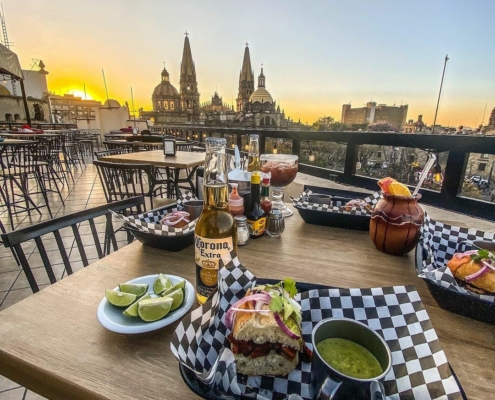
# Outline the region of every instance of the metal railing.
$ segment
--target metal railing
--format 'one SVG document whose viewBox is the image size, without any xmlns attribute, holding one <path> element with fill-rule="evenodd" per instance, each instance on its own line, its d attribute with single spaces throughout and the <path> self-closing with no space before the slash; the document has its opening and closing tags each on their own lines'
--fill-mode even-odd
<svg viewBox="0 0 495 400">
<path fill-rule="evenodd" d="M 300 162 L 298 171 L 314 176 L 331 180 L 336 180 L 341 183 L 371 190 L 378 190 L 377 179 L 357 174 L 356 168 L 358 161 L 359 145 L 372 145 L 414 148 L 434 152 L 448 152 L 446 163 L 443 173 L 444 178 L 440 190 L 436 191 L 423 188 L 421 191 L 423 203 L 488 220 L 495 221 L 495 203 L 488 201 L 474 199 L 462 195 L 462 186 L 465 180 L 466 168 L 470 153 L 495 154 L 495 136 L 449 136 L 438 134 L 405 133 L 391 132 L 346 132 L 250 129 L 197 126 L 155 126 L 152 130 L 156 133 L 161 133 L 202 142 L 207 136 L 216 136 L 233 138 L 234 142 L 243 150 L 249 134 L 259 134 L 260 153 L 265 153 L 265 145 L 268 138 L 292 140 L 291 150 L 293 154 L 297 154 L 301 161 L 301 143 L 310 142 L 334 142 L 346 146 L 343 171 L 327 168 L 318 167 Z"/>
</svg>

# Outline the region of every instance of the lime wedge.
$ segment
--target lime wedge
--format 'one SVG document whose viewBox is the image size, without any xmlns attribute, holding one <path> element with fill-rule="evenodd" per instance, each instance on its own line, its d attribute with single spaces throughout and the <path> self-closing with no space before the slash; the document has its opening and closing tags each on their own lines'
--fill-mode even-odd
<svg viewBox="0 0 495 400">
<path fill-rule="evenodd" d="M 172 281 L 165 275 L 160 273 L 155 280 L 153 286 L 153 290 L 156 294 L 160 294 L 164 292 L 166 290 L 172 287 L 173 285 Z"/>
<path fill-rule="evenodd" d="M 160 297 L 158 298 L 152 298 L 140 301 L 138 304 L 138 314 L 141 319 L 146 322 L 152 322 L 157 321 L 165 317 L 169 312 L 173 303 L 173 299 Z"/>
<path fill-rule="evenodd" d="M 121 292 L 129 293 L 134 294 L 138 297 L 139 297 L 145 294 L 148 290 L 149 285 L 147 284 L 134 284 L 122 283 L 124 284 L 119 284 L 119 288 Z"/>
<path fill-rule="evenodd" d="M 184 289 L 185 287 L 185 280 L 180 281 L 180 282 L 175 284 L 170 288 L 161 293 L 162 296 L 168 296 L 170 292 L 171 293 L 172 293 L 179 289 Z"/>
<path fill-rule="evenodd" d="M 106 289 L 105 294 L 107 301 L 111 304 L 117 307 L 127 307 L 131 305 L 138 297 L 134 294 L 126 293 L 112 290 L 110 289 Z"/>
<path fill-rule="evenodd" d="M 170 311 L 174 311 L 175 310 L 181 306 L 184 300 L 185 295 L 184 294 L 184 289 L 181 288 L 162 298 L 171 298 L 173 301 Z"/>
<path fill-rule="evenodd" d="M 124 311 L 123 312 L 124 315 L 128 317 L 138 317 L 138 305 L 140 301 L 151 298 L 150 294 L 146 294 L 143 296 L 135 302 Z"/>
</svg>

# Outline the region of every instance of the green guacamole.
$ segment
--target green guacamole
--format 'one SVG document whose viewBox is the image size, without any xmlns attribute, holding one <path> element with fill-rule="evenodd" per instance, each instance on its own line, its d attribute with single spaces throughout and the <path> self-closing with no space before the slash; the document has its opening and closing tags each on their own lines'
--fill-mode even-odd
<svg viewBox="0 0 495 400">
<path fill-rule="evenodd" d="M 363 379 L 370 379 L 378 376 L 382 374 L 383 370 L 380 364 L 371 352 L 362 346 L 352 341 L 339 338 L 332 338 L 323 340 L 316 345 L 318 352 L 325 361 L 336 370 L 345 375 L 356 378 Z"/>
</svg>

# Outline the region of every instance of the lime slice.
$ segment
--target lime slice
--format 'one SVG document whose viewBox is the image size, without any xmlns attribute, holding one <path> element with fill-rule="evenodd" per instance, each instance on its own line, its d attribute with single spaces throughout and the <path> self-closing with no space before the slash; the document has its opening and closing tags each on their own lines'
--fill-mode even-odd
<svg viewBox="0 0 495 400">
<path fill-rule="evenodd" d="M 161 293 L 162 296 L 166 296 L 170 293 L 172 293 L 179 289 L 184 289 L 185 287 L 185 280 L 183 280 L 178 283 L 175 284 L 170 288 Z"/>
<path fill-rule="evenodd" d="M 156 294 L 160 294 L 164 292 L 166 290 L 172 287 L 173 285 L 172 281 L 165 275 L 160 273 L 155 280 L 153 286 L 153 290 Z"/>
<path fill-rule="evenodd" d="M 125 283 L 123 284 L 119 284 L 119 288 L 121 292 L 129 293 L 134 294 L 138 297 L 139 297 L 145 294 L 148 290 L 149 285 L 147 284 L 131 284 Z"/>
<path fill-rule="evenodd" d="M 158 298 L 152 298 L 140 301 L 138 304 L 138 314 L 141 319 L 146 322 L 152 322 L 157 321 L 165 317 L 169 312 L 173 303 L 173 299 L 160 297 Z"/>
<path fill-rule="evenodd" d="M 184 294 L 184 290 L 185 289 L 181 288 L 163 297 L 166 298 L 171 298 L 173 301 L 170 311 L 174 311 L 175 310 L 181 306 L 184 300 L 185 295 Z"/>
<path fill-rule="evenodd" d="M 118 307 L 126 307 L 130 306 L 136 299 L 138 297 L 134 294 L 127 293 L 116 291 L 110 289 L 106 289 L 105 294 L 107 301 L 111 304 Z"/>
<path fill-rule="evenodd" d="M 140 301 L 151 298 L 150 294 L 146 294 L 143 296 L 126 309 L 123 313 L 125 316 L 130 317 L 138 317 L 138 305 Z"/>
</svg>

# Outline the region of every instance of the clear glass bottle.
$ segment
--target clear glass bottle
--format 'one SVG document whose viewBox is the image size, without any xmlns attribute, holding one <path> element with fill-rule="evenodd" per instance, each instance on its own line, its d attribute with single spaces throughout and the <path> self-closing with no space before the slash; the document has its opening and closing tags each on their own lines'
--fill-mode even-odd
<svg viewBox="0 0 495 400">
<path fill-rule="evenodd" d="M 272 207 L 272 203 L 270 199 L 270 177 L 269 173 L 267 174 L 263 174 L 261 190 L 261 195 L 260 204 L 261 208 L 265 211 L 266 215 L 269 215 L 271 211 Z"/>
<path fill-rule="evenodd" d="M 247 219 L 245 216 L 241 215 L 237 215 L 233 217 L 235 218 L 237 229 L 237 245 L 239 246 L 246 245 L 249 238 L 249 230 L 247 224 Z"/>
<path fill-rule="evenodd" d="M 201 304 L 205 303 L 208 298 L 218 285 L 218 271 L 220 258 L 225 262 L 230 261 L 232 251 L 236 251 L 236 225 L 233 217 L 229 211 L 228 200 L 228 185 L 226 149 L 226 141 L 222 138 L 206 138 L 206 145 L 205 170 L 204 177 L 204 204 L 203 211 L 197 221 L 195 231 L 196 292 L 197 301 Z"/>
<path fill-rule="evenodd" d="M 248 161 L 247 171 L 250 172 L 260 171 L 261 166 L 260 162 L 259 145 L 259 135 L 255 134 L 251 134 L 249 137 Z"/>
</svg>

